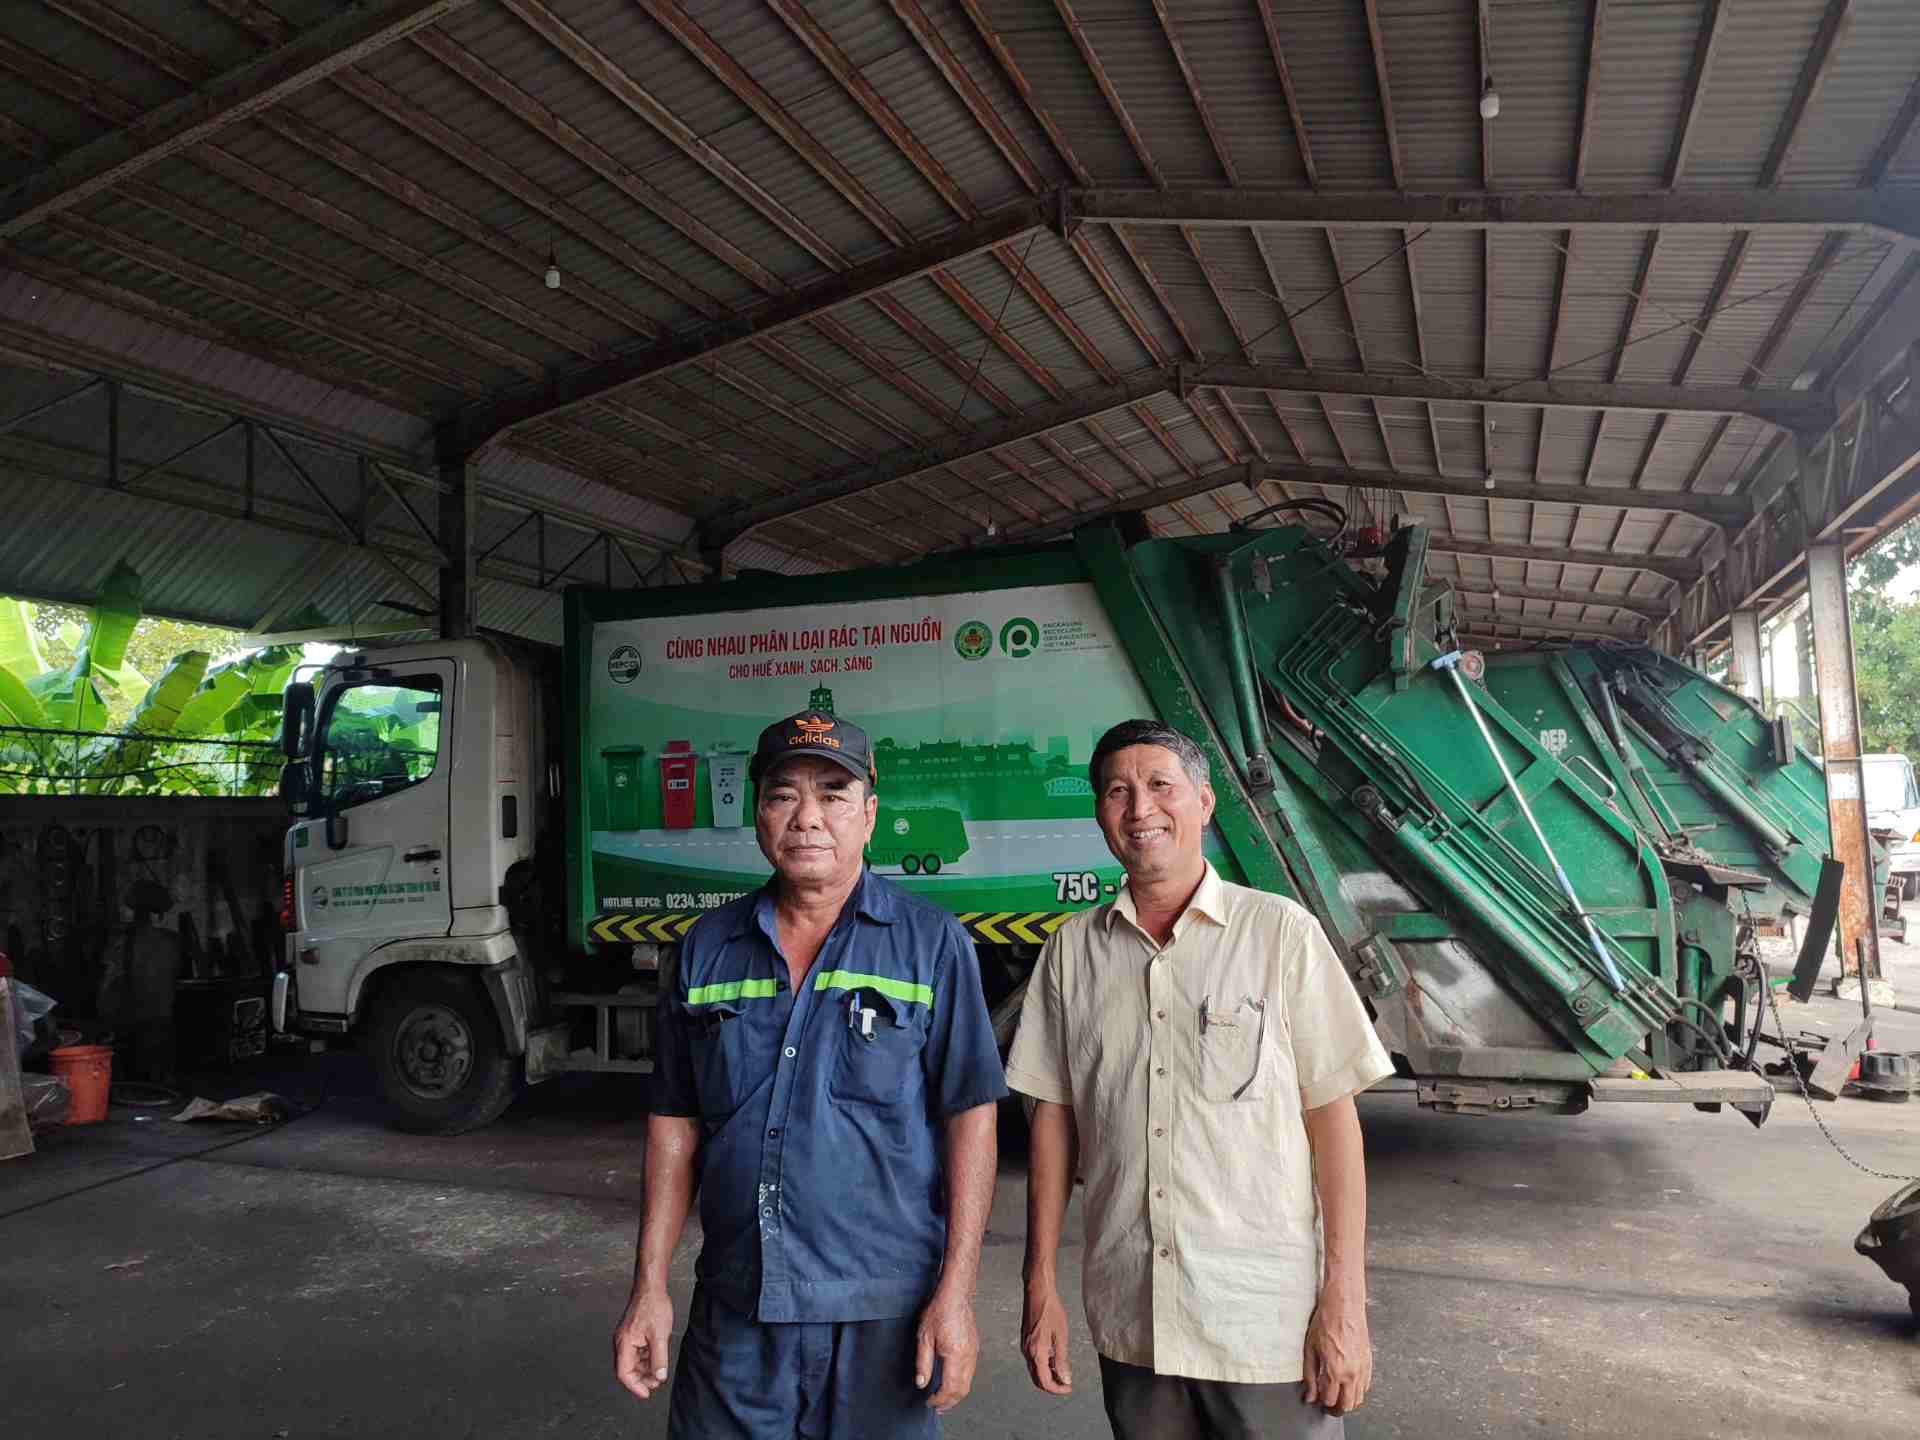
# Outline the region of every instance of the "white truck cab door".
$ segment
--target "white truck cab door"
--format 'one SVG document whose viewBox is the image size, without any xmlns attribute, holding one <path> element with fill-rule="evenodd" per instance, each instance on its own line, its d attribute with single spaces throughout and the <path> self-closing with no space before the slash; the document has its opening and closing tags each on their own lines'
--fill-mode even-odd
<svg viewBox="0 0 1920 1440">
<path fill-rule="evenodd" d="M 301 1010 L 343 1015 L 353 975 L 367 952 L 392 940 L 446 935 L 451 927 L 449 812 L 455 668 L 451 659 L 412 661 L 326 693 L 317 721 L 315 818 L 304 823 L 294 837 L 298 908 L 304 955 L 298 979 Z"/>
</svg>

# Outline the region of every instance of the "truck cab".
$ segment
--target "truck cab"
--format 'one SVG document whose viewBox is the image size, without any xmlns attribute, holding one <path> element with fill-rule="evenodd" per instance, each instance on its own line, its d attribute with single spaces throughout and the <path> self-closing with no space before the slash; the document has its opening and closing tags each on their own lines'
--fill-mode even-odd
<svg viewBox="0 0 1920 1440">
<path fill-rule="evenodd" d="M 1869 828 L 1877 835 L 1887 836 L 1890 875 L 1899 882 L 1901 900 L 1920 899 L 1920 790 L 1909 758 L 1902 754 L 1886 753 L 1862 756 L 1862 769 Z"/>
<path fill-rule="evenodd" d="M 623 974 L 603 955 L 596 973 L 568 954 L 549 915 L 558 890 L 560 772 L 547 732 L 557 693 L 557 661 L 539 650 L 490 638 L 342 652 L 286 699 L 284 793 L 296 817 L 284 840 L 286 949 L 273 996 L 275 1028 L 311 1034 L 357 1036 L 370 1050 L 382 1093 L 398 1126 L 425 1133 L 456 1133 L 486 1124 L 508 1106 L 522 1084 L 568 1068 L 641 1070 L 654 986 L 634 973 L 629 947 L 620 947 Z"/>
</svg>

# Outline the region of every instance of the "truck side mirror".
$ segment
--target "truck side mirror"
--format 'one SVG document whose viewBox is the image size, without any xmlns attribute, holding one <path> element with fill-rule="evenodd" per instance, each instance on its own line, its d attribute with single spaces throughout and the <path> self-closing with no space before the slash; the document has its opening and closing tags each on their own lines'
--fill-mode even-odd
<svg viewBox="0 0 1920 1440">
<path fill-rule="evenodd" d="M 287 805 L 289 812 L 296 816 L 308 815 L 311 804 L 311 770 L 306 760 L 292 760 L 283 767 L 279 788 L 280 795 Z"/>
<path fill-rule="evenodd" d="M 308 754 L 313 738 L 314 722 L 317 710 L 316 692 L 309 682 L 290 683 L 284 693 L 281 741 L 283 753 L 288 759 L 298 759 Z"/>
</svg>

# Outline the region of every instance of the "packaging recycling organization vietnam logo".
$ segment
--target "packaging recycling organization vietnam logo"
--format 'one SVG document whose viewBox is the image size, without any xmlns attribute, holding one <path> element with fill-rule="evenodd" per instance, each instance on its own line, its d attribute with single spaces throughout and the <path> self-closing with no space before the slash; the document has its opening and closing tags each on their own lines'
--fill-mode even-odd
<svg viewBox="0 0 1920 1440">
<path fill-rule="evenodd" d="M 1004 623 L 999 634 L 999 643 L 1004 653 L 1012 658 L 1024 658 L 1031 655 L 1040 647 L 1040 629 L 1033 620 L 1023 617 L 1016 617 Z"/>
<path fill-rule="evenodd" d="M 975 619 L 964 622 L 956 631 L 954 641 L 956 651 L 964 660 L 978 660 L 984 658 L 990 653 L 992 645 L 992 631 L 984 622 Z"/>
</svg>

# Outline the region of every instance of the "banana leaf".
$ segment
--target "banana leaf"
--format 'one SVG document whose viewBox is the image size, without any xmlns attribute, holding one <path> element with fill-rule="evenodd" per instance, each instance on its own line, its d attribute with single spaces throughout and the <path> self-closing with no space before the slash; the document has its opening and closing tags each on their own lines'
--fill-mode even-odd
<svg viewBox="0 0 1920 1440">
<path fill-rule="evenodd" d="M 38 639 L 32 625 L 34 607 L 26 601 L 0 599 L 0 670 L 8 671 L 22 682 L 38 677 L 45 669 L 45 662 L 39 650 Z"/>
<path fill-rule="evenodd" d="M 169 736 L 203 679 L 211 657 L 204 651 L 186 651 L 175 657 L 142 698 L 127 727 L 141 736 Z M 114 793 L 127 787 L 128 780 L 139 776 L 142 788 L 151 788 L 145 774 L 166 748 L 162 740 L 124 738 L 96 742 L 83 757 L 83 769 L 95 778 L 85 787 L 89 793 Z"/>
</svg>

